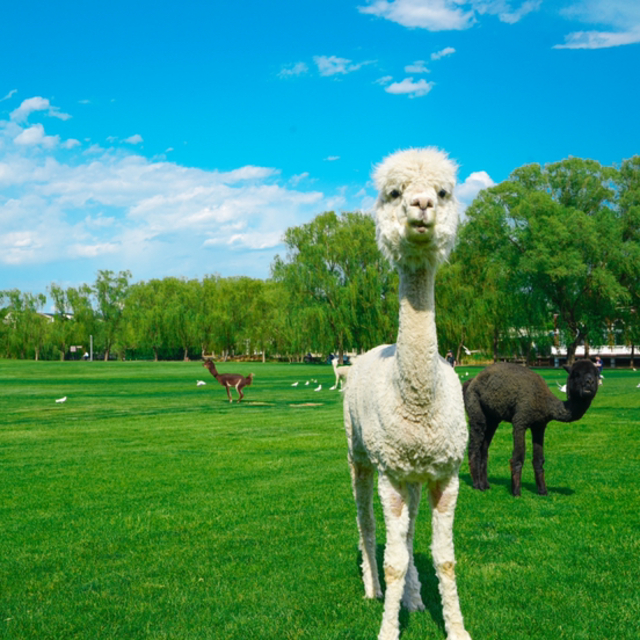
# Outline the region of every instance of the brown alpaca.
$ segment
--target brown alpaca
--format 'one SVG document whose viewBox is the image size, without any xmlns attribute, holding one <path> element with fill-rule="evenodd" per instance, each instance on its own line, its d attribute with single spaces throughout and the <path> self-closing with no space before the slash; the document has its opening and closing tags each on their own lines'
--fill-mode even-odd
<svg viewBox="0 0 640 640">
<path fill-rule="evenodd" d="M 232 398 L 230 390 L 232 387 L 235 388 L 239 395 L 238 403 L 242 400 L 244 396 L 242 392 L 243 388 L 252 384 L 254 375 L 252 372 L 246 377 L 239 374 L 219 374 L 213 361 L 209 359 L 203 362 L 203 366 L 208 369 L 213 376 L 220 384 L 226 388 L 228 398 L 230 403 L 232 402 Z"/>
</svg>

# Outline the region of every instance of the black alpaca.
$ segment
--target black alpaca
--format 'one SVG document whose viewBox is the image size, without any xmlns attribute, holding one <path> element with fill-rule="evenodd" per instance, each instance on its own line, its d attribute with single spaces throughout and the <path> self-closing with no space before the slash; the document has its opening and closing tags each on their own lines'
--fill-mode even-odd
<svg viewBox="0 0 640 640">
<path fill-rule="evenodd" d="M 503 421 L 512 423 L 514 447 L 510 462 L 512 495 L 517 496 L 521 495 L 521 477 L 525 454 L 525 431 L 531 429 L 533 448 L 533 464 L 538 494 L 547 495 L 544 473 L 544 436 L 547 425 L 550 421 L 572 422 L 580 419 L 588 409 L 598 389 L 598 370 L 590 360 L 577 360 L 571 368 L 564 366 L 569 373 L 567 384 L 567 401 L 562 401 L 555 397 L 540 375 L 522 366 L 508 363 L 498 363 L 488 367 L 463 385 L 465 407 L 469 418 L 470 437 L 468 450 L 469 466 L 474 488 L 484 490 L 489 488 L 487 474 L 488 450 L 498 425 Z"/>
<path fill-rule="evenodd" d="M 232 398 L 230 390 L 233 386 L 239 394 L 238 402 L 241 402 L 244 396 L 242 389 L 247 386 L 251 385 L 254 375 L 252 372 L 246 377 L 239 374 L 219 374 L 212 360 L 205 360 L 202 365 L 208 369 L 220 384 L 226 388 L 228 398 L 230 403 L 232 402 Z"/>
</svg>

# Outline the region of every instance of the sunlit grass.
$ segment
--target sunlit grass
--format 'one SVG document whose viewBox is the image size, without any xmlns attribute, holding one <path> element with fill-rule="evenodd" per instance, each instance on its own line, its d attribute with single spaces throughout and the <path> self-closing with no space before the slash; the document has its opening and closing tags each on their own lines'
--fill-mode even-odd
<svg viewBox="0 0 640 640">
<path fill-rule="evenodd" d="M 0 638 L 88 638 L 297 638 L 314 639 L 376 638 L 383 604 L 364 600 L 359 572 L 354 508 L 350 492 L 339 393 L 327 390 L 334 383 L 330 366 L 254 364 L 220 365 L 219 370 L 257 374 L 242 404 L 228 404 L 225 392 L 198 363 L 44 363 L 0 361 Z M 516 500 L 509 495 L 510 426 L 501 425 L 490 453 L 488 493 L 473 492 L 465 463 L 456 518 L 458 584 L 465 621 L 473 639 L 637 638 L 640 597 L 636 588 L 640 522 L 639 475 L 640 374 L 605 371 L 605 383 L 583 421 L 569 424 L 550 423 L 545 444 L 548 497 L 537 496 L 529 454 L 523 476 L 523 496 Z M 428 505 L 424 503 L 419 519 L 415 550 L 427 612 L 401 615 L 403 640 L 444 637 L 437 586 L 431 565 Z M 561 371 L 544 371 L 552 389 L 566 376 Z M 319 393 L 303 383 L 313 378 L 324 386 Z M 379 518 L 379 549 L 382 553 L 384 528 Z"/>
</svg>

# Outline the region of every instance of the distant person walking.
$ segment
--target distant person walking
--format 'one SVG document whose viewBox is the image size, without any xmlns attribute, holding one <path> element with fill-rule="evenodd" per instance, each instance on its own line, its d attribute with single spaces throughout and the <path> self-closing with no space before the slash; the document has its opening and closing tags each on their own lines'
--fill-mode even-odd
<svg viewBox="0 0 640 640">
<path fill-rule="evenodd" d="M 449 350 L 446 355 L 446 359 L 449 364 L 453 367 L 455 368 L 456 364 L 456 361 L 451 350 Z"/>
</svg>

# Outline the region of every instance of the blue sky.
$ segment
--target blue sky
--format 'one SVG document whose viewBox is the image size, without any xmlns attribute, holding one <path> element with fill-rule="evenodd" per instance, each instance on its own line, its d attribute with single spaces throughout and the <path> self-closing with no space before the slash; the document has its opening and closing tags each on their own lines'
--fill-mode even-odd
<svg viewBox="0 0 640 640">
<path fill-rule="evenodd" d="M 445 149 L 460 164 L 458 198 L 468 205 L 480 189 L 503 180 L 521 164 L 554 162 L 572 155 L 615 165 L 639 152 L 640 3 L 635 0 L 364 0 L 204 2 L 69 0 L 49 3 L 26 0 L 3 7 L 0 31 L 0 288 L 44 293 L 51 282 L 67 286 L 94 282 L 98 269 L 131 270 L 134 281 L 168 276 L 243 275 L 266 278 L 275 253 L 286 253 L 280 241 L 284 229 L 304 223 L 325 210 L 369 210 L 375 196 L 370 180 L 372 166 L 397 148 L 434 145 Z"/>
</svg>

